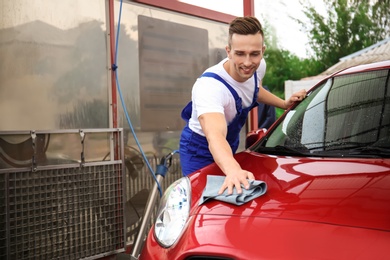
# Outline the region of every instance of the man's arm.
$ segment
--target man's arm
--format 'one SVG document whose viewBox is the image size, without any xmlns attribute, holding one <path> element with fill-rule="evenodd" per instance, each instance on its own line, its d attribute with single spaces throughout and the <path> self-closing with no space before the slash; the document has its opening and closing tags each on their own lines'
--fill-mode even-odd
<svg viewBox="0 0 390 260">
<path fill-rule="evenodd" d="M 245 188 L 249 188 L 249 184 L 247 179 L 254 179 L 253 173 L 243 170 L 236 160 L 234 159 L 232 150 L 226 139 L 227 133 L 227 125 L 225 117 L 222 113 L 206 113 L 199 116 L 199 121 L 208 141 L 209 148 L 214 160 L 219 167 L 226 175 L 225 181 L 219 191 L 220 195 L 227 188 L 228 194 L 232 194 L 234 186 L 238 193 L 242 193 L 241 182 Z"/>
<path fill-rule="evenodd" d="M 282 99 L 278 97 L 272 93 L 266 90 L 261 86 L 260 85 L 257 101 L 265 104 L 285 109 L 289 108 L 294 102 L 298 101 L 302 101 L 306 96 L 306 90 L 303 89 L 297 92 L 293 93 L 291 97 L 289 99 L 285 100 Z"/>
</svg>

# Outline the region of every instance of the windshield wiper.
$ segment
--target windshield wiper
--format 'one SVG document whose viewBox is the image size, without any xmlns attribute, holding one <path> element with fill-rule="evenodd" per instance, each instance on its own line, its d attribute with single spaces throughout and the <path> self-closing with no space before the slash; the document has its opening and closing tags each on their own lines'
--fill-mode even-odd
<svg viewBox="0 0 390 260">
<path fill-rule="evenodd" d="M 296 156 L 306 156 L 309 154 L 305 152 L 309 151 L 305 148 L 295 148 L 278 145 L 274 147 L 259 147 L 259 150 L 261 150 L 261 152 L 269 154 L 281 155 Z"/>
<path fill-rule="evenodd" d="M 341 157 L 348 158 L 346 157 L 357 158 L 390 158 L 390 150 L 389 148 L 385 148 L 373 146 L 361 146 L 359 147 L 345 147 L 337 149 L 318 151 L 312 151 L 314 155 L 318 156 L 333 157 Z"/>
<path fill-rule="evenodd" d="M 325 157 L 336 157 L 334 158 L 343 157 L 366 158 L 390 158 L 390 148 L 379 147 L 375 146 L 345 147 L 337 149 L 327 150 L 310 150 L 304 147 L 288 147 L 279 145 L 274 147 L 258 147 L 257 152 L 277 155 L 296 156 L 302 156 Z"/>
<path fill-rule="evenodd" d="M 355 148 L 348 150 L 348 155 L 355 156 L 364 156 L 383 157 L 390 157 L 390 149 L 388 148 L 379 147 L 375 146 L 367 146 L 363 147 Z"/>
</svg>

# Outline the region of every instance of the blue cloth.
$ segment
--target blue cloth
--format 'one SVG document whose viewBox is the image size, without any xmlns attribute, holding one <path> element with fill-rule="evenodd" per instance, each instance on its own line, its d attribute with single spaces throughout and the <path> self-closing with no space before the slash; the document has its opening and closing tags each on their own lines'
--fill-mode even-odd
<svg viewBox="0 0 390 260">
<path fill-rule="evenodd" d="M 200 205 L 210 199 L 213 199 L 229 203 L 236 205 L 241 205 L 247 202 L 265 194 L 267 189 L 267 185 L 264 181 L 254 180 L 248 180 L 250 185 L 249 189 L 245 189 L 242 185 L 242 193 L 238 194 L 236 189 L 233 187 L 233 193 L 230 195 L 227 194 L 228 190 L 226 189 L 223 194 L 218 195 L 218 191 L 219 191 L 226 177 L 222 176 L 208 175 L 207 180 L 206 186 L 202 194 L 199 204 Z"/>
<path fill-rule="evenodd" d="M 185 176 L 210 164 L 214 162 L 213 158 L 208 148 L 208 143 L 206 137 L 200 135 L 192 131 L 187 125 L 192 113 L 192 102 L 189 102 L 182 111 L 181 116 L 187 123 L 181 134 L 179 151 L 182 170 L 183 175 Z M 255 84 L 252 104 L 247 108 L 242 108 L 242 101 L 235 90 L 223 79 L 218 74 L 207 72 L 202 75 L 202 77 L 211 77 L 222 82 L 230 91 L 235 99 L 237 114 L 230 124 L 228 125 L 227 140 L 234 154 L 237 150 L 239 145 L 239 135 L 242 128 L 245 124 L 250 110 L 258 105 L 257 96 L 259 90 L 257 86 L 257 76 L 255 72 L 254 76 Z"/>
</svg>

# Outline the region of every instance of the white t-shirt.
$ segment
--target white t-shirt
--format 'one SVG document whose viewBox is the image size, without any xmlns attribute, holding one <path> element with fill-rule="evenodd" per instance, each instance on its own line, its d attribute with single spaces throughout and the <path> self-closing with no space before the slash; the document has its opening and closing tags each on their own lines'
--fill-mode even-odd
<svg viewBox="0 0 390 260">
<path fill-rule="evenodd" d="M 198 118 L 201 115 L 205 113 L 216 112 L 224 114 L 228 125 L 233 120 L 237 112 L 234 97 L 226 86 L 218 80 L 210 77 L 200 77 L 194 84 L 192 91 L 192 115 L 189 121 L 189 128 L 193 131 L 203 136 L 205 136 L 201 128 Z M 254 92 L 254 76 L 244 82 L 238 82 L 229 75 L 224 68 L 223 65 L 229 58 L 225 58 L 224 60 L 206 70 L 206 72 L 212 72 L 217 74 L 222 78 L 235 90 L 242 100 L 242 107 L 247 108 L 252 104 Z M 266 68 L 266 64 L 263 58 L 257 70 L 258 83 L 262 80 L 265 74 Z"/>
</svg>

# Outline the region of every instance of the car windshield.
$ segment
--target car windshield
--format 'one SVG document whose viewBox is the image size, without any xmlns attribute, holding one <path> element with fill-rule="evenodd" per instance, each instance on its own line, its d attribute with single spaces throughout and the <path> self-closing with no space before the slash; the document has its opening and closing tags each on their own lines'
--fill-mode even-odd
<svg viewBox="0 0 390 260">
<path fill-rule="evenodd" d="M 323 84 L 309 92 L 307 98 L 287 113 L 259 144 L 254 147 L 254 151 L 271 154 L 305 156 L 340 157 L 352 157 L 375 158 L 390 157 L 390 103 L 389 70 L 379 70 L 340 76 L 329 79 Z"/>
</svg>

